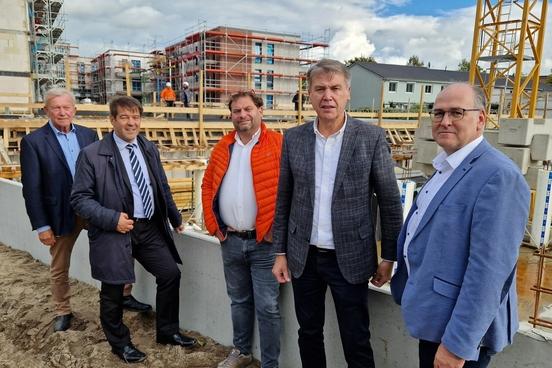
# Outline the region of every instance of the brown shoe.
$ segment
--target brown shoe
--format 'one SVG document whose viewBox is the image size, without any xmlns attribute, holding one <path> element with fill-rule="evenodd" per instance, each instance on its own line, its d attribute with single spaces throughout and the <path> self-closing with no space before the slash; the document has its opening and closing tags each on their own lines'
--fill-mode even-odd
<svg viewBox="0 0 552 368">
<path fill-rule="evenodd" d="M 250 354 L 246 355 L 241 353 L 240 350 L 233 348 L 227 357 L 217 365 L 217 368 L 236 368 L 245 367 L 252 362 L 252 355 Z"/>
</svg>

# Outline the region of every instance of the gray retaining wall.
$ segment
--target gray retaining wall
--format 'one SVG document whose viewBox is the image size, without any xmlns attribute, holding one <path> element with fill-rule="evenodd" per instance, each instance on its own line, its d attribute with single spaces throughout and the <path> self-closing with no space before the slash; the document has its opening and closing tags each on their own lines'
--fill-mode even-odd
<svg viewBox="0 0 552 368">
<path fill-rule="evenodd" d="M 232 339 L 229 301 L 226 292 L 219 246 L 214 238 L 191 231 L 181 235 L 175 234 L 176 245 L 183 261 L 180 295 L 180 324 L 183 329 L 194 330 L 211 337 L 225 345 L 231 345 Z M 378 368 L 417 368 L 417 342 L 408 336 L 401 318 L 399 307 L 394 304 L 391 297 L 385 292 L 372 290 L 370 294 L 369 304 L 371 320 L 372 343 Z M 39 242 L 36 233 L 31 231 L 31 227 L 25 211 L 20 184 L 0 178 L 0 242 L 16 249 L 27 251 L 35 258 L 46 264 L 50 262 L 48 249 Z M 550 341 L 531 333 L 529 327 L 524 327 L 524 332 L 518 334 L 514 344 L 494 359 L 491 367 L 510 368 L 549 367 L 552 361 L 552 347 Z M 301 367 L 297 343 L 297 323 L 294 315 L 292 290 L 289 284 L 281 287 L 281 310 L 283 326 L 281 342 L 281 368 Z M 341 347 L 333 303 L 328 292 L 326 307 L 325 345 L 329 368 L 346 367 Z M 99 283 L 91 278 L 88 257 L 88 243 L 85 230 L 76 243 L 71 262 L 70 276 L 79 280 L 98 287 Z M 153 277 L 137 263 L 136 267 L 137 281 L 134 287 L 134 296 L 153 305 L 155 301 L 155 285 Z M 258 336 L 255 332 L 254 355 L 259 358 Z"/>
</svg>

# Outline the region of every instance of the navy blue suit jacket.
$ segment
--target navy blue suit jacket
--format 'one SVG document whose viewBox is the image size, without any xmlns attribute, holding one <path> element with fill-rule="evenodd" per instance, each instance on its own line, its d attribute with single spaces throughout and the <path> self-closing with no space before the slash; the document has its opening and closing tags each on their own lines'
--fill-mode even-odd
<svg viewBox="0 0 552 368">
<path fill-rule="evenodd" d="M 73 178 L 59 142 L 48 123 L 22 138 L 20 156 L 22 175 L 23 193 L 26 208 L 33 230 L 44 226 L 49 225 L 56 236 L 66 235 L 72 231 L 74 227 L 75 215 L 69 200 L 73 183 Z M 96 133 L 92 130 L 83 126 L 73 124 L 81 150 L 98 139 Z"/>
</svg>

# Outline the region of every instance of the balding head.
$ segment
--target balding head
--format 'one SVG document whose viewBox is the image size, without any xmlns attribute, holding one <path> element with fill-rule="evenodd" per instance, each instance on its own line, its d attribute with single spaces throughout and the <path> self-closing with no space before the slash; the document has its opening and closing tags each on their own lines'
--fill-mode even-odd
<svg viewBox="0 0 552 368">
<path fill-rule="evenodd" d="M 455 83 L 448 86 L 439 93 L 435 101 L 433 109 L 433 120 L 432 129 L 433 137 L 446 153 L 450 155 L 481 136 L 485 126 L 486 117 L 484 109 L 484 100 L 483 96 L 478 89 L 466 83 Z"/>
</svg>

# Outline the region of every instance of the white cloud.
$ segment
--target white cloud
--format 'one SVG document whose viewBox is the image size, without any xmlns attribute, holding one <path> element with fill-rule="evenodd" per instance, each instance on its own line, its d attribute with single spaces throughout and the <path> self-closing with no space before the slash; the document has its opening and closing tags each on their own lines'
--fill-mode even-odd
<svg viewBox="0 0 552 368">
<path fill-rule="evenodd" d="M 330 42 L 330 54 L 333 58 L 344 61 L 352 58 L 356 56 L 371 56 L 375 49 L 374 44 L 368 39 L 363 25 L 359 22 L 347 22 L 343 28 L 336 32 Z"/>
<path fill-rule="evenodd" d="M 155 29 L 156 25 L 163 23 L 164 19 L 163 14 L 159 11 L 149 6 L 141 6 L 137 7 L 133 7 L 126 9 L 120 13 L 117 17 L 119 25 L 130 28 L 138 29 L 143 30 Z"/>
<path fill-rule="evenodd" d="M 158 0 L 65 0 L 64 7 L 67 13 L 65 36 L 70 41 L 78 44 L 83 55 L 94 56 L 111 47 L 129 48 L 140 51 L 150 51 L 154 48 L 162 48 L 181 39 L 187 34 L 200 29 L 203 23 L 207 28 L 222 25 L 304 35 L 322 35 L 328 27 L 331 31 L 329 40 L 331 56 L 343 60 L 358 56 L 374 56 L 379 62 L 403 64 L 414 54 L 434 68 L 455 69 L 462 58 L 470 59 L 475 6 L 456 10 L 433 16 L 396 15 L 392 16 L 381 16 L 381 10 L 390 5 L 401 6 L 413 0 L 343 0 L 339 2 L 323 0 L 298 1 L 292 0 L 278 0 L 262 3 L 240 0 L 232 1 L 214 0 L 201 2 Z M 552 67 L 552 32 L 551 15 L 548 20 L 542 73 L 548 73 Z"/>
</svg>

